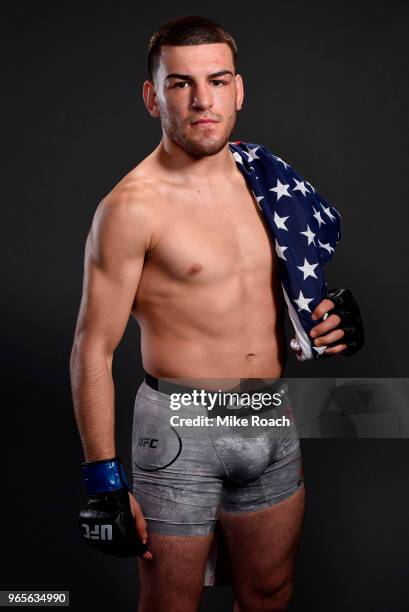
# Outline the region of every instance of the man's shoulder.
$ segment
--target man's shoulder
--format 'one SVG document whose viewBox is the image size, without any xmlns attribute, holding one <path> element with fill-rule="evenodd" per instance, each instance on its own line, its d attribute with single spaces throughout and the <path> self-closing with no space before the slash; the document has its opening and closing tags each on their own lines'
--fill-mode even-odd
<svg viewBox="0 0 409 612">
<path fill-rule="evenodd" d="M 154 181 L 142 171 L 137 166 L 126 175 L 112 188 L 110 192 L 103 197 L 98 206 L 97 211 L 102 212 L 108 211 L 124 217 L 131 216 L 149 215 L 152 211 L 153 206 L 158 197 L 156 186 Z"/>
<path fill-rule="evenodd" d="M 245 151 L 246 150 L 250 149 L 259 148 L 264 151 L 268 151 L 267 147 L 266 146 L 261 144 L 262 143 L 257 143 L 246 141 L 240 140 L 236 140 L 234 141 L 230 141 L 229 144 L 231 147 L 241 149 Z"/>
<path fill-rule="evenodd" d="M 237 140 L 233 141 L 229 141 L 229 145 L 235 146 L 236 148 L 240 148 L 244 150 L 249 149 L 258 149 L 262 152 L 268 155 L 272 155 L 273 157 L 277 158 L 278 156 L 275 151 L 274 151 L 268 146 L 264 144 L 255 142 L 251 142 L 242 140 Z"/>
<path fill-rule="evenodd" d="M 316 191 L 309 181 L 307 181 L 294 165 L 266 146 L 262 144 L 237 140 L 229 143 L 233 151 L 251 167 L 258 163 L 269 170 L 273 170 L 280 180 L 296 180 L 296 183 L 305 182 L 313 193 Z"/>
<path fill-rule="evenodd" d="M 230 148 L 236 152 L 241 156 L 243 156 L 245 160 L 250 162 L 257 161 L 257 159 L 262 159 L 268 161 L 273 164 L 284 161 L 264 144 L 245 141 L 239 140 L 229 142 Z M 288 162 L 285 166 L 289 167 Z"/>
<path fill-rule="evenodd" d="M 101 248 L 104 243 L 111 252 L 115 250 L 133 254 L 137 245 L 142 244 L 146 250 L 149 246 L 155 231 L 156 224 L 155 220 L 157 216 L 153 212 L 153 192 L 148 180 L 131 172 L 118 183 L 99 203 L 95 211 L 87 239 Z"/>
</svg>

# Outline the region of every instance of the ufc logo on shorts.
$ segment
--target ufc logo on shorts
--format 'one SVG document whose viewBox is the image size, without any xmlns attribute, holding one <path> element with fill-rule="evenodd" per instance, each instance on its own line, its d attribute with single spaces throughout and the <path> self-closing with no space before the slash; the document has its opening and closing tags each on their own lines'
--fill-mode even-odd
<svg viewBox="0 0 409 612">
<path fill-rule="evenodd" d="M 102 525 L 95 525 L 93 529 L 91 530 L 89 525 L 82 523 L 81 527 L 85 528 L 85 532 L 84 537 L 88 539 L 95 540 L 112 540 L 112 525 L 108 524 Z"/>
<path fill-rule="evenodd" d="M 158 440 L 158 439 L 151 438 L 145 437 L 139 437 L 138 440 L 138 445 L 141 446 L 145 447 L 148 446 L 151 448 L 157 448 L 156 442 L 157 444 Z"/>
</svg>

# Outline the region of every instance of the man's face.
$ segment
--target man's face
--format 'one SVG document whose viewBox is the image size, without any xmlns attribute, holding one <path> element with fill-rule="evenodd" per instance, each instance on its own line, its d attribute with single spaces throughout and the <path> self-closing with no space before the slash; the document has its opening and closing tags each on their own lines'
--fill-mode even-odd
<svg viewBox="0 0 409 612">
<path fill-rule="evenodd" d="M 234 75 L 234 67 L 232 53 L 230 47 L 224 43 L 188 46 L 165 46 L 161 48 L 160 64 L 155 79 L 154 87 L 145 85 L 145 101 L 152 115 L 160 117 L 163 130 L 169 138 L 178 144 L 191 155 L 197 157 L 213 155 L 220 151 L 228 141 L 235 125 L 237 110 L 240 110 L 243 98 L 243 87 L 240 75 Z M 199 123 L 205 119 L 213 121 Z M 148 106 L 150 98 L 151 108 Z"/>
</svg>

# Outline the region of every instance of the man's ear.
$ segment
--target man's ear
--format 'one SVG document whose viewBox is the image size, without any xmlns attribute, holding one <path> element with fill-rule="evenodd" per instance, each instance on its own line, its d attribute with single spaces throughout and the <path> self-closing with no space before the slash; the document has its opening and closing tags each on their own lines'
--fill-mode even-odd
<svg viewBox="0 0 409 612">
<path fill-rule="evenodd" d="M 236 106 L 236 111 L 241 110 L 243 104 L 244 96 L 244 87 L 243 80 L 240 74 L 236 74 L 235 76 L 236 84 L 237 97 Z"/>
<path fill-rule="evenodd" d="M 157 99 L 155 86 L 153 82 L 147 79 L 143 84 L 143 97 L 145 105 L 147 109 L 151 116 L 156 118 L 160 117 L 160 113 L 159 108 L 157 103 Z"/>
</svg>

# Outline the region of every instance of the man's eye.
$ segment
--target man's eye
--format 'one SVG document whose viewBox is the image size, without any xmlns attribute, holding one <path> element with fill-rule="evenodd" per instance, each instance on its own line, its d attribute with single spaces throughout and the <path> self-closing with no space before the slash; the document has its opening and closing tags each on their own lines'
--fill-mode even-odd
<svg viewBox="0 0 409 612">
<path fill-rule="evenodd" d="M 185 85 L 189 85 L 189 82 L 185 81 L 179 81 L 173 85 L 174 88 L 178 88 L 182 89 L 185 88 Z M 217 87 L 219 87 L 221 85 L 225 85 L 228 83 L 224 80 L 218 79 L 213 79 L 211 82 Z"/>
</svg>

